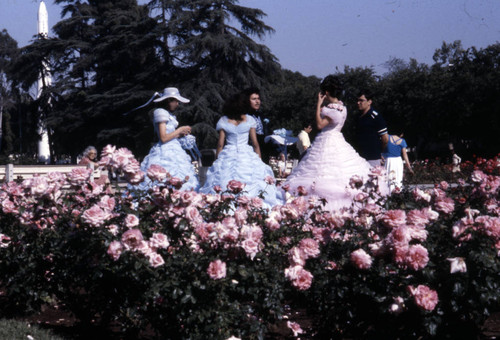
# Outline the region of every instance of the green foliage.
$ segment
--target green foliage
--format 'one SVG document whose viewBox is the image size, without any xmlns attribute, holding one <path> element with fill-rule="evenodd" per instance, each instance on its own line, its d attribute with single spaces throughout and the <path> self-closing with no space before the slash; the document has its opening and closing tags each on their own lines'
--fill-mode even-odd
<svg viewBox="0 0 500 340">
<path fill-rule="evenodd" d="M 49 331 L 41 329 L 39 327 L 28 324 L 22 321 L 8 320 L 2 319 L 0 322 L 0 337 L 3 339 L 28 339 L 31 335 L 31 339 L 44 340 L 62 340 L 62 338 L 54 335 Z"/>
</svg>

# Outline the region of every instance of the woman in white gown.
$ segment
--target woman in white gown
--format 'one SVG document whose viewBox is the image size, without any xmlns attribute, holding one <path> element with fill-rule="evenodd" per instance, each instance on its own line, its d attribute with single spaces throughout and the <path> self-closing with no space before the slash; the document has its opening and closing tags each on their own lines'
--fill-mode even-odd
<svg viewBox="0 0 500 340">
<path fill-rule="evenodd" d="M 370 172 L 370 164 L 357 153 L 350 144 L 346 142 L 341 131 L 347 116 L 347 109 L 338 98 L 342 91 L 340 80 L 336 76 L 330 75 L 325 78 L 321 84 L 321 91 L 318 95 L 315 117 L 317 126 L 321 131 L 317 136 L 306 155 L 288 177 L 284 185 L 289 185 L 289 193 L 297 194 L 297 188 L 301 186 L 311 195 L 327 199 L 326 210 L 334 210 L 352 206 L 353 197 L 358 191 L 350 187 L 349 183 L 352 176 L 357 175 L 366 181 Z"/>
</svg>

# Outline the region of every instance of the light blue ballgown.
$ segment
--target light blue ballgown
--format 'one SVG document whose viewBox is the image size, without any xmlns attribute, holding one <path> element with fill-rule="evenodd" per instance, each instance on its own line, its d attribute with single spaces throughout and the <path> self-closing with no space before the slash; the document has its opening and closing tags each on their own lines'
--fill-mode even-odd
<svg viewBox="0 0 500 340">
<path fill-rule="evenodd" d="M 181 190 L 197 190 L 199 187 L 199 183 L 191 158 L 181 146 L 181 145 L 176 137 L 167 142 L 163 143 L 160 141 L 153 146 L 150 151 L 141 164 L 141 170 L 146 173 L 149 167 L 154 164 L 163 166 L 172 177 L 176 177 L 183 180 L 186 176 L 190 176 L 186 183 L 182 186 Z M 159 108 L 154 111 L 154 127 L 156 135 L 159 137 L 158 123 L 166 122 L 166 132 L 170 133 L 175 131 L 179 124 L 174 115 L 170 114 L 167 110 Z M 146 175 L 145 181 L 137 186 L 141 189 L 147 189 L 151 184 L 151 180 Z"/>
<path fill-rule="evenodd" d="M 216 127 L 217 131 L 224 130 L 226 137 L 226 144 L 216 160 L 207 172 L 207 178 L 204 185 L 199 191 L 203 193 L 214 193 L 213 187 L 217 185 L 226 191 L 228 182 L 233 179 L 246 184 L 244 191 L 244 195 L 251 197 L 257 197 L 262 191 L 264 194 L 264 203 L 270 208 L 278 203 L 276 196 L 276 188 L 274 184 L 266 184 L 265 179 L 268 175 L 274 179 L 274 175 L 272 169 L 261 160 L 252 147 L 248 144 L 250 128 L 256 128 L 256 121 L 252 116 L 247 115 L 246 120 L 237 125 L 230 123 L 227 117 L 223 116 L 218 122 Z"/>
</svg>

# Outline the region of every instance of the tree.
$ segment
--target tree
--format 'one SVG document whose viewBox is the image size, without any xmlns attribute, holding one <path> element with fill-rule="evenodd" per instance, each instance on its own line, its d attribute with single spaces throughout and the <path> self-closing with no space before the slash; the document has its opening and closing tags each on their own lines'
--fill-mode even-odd
<svg viewBox="0 0 500 340">
<path fill-rule="evenodd" d="M 279 78 L 280 68 L 275 57 L 266 46 L 257 43 L 250 37 L 255 36 L 260 38 L 274 31 L 260 19 L 266 15 L 260 10 L 237 5 L 237 0 L 202 0 L 198 1 L 180 0 L 175 1 L 159 0 L 149 2 L 150 7 L 161 9 L 161 15 L 157 17 L 161 24 L 164 32 L 164 42 L 171 40 L 174 45 L 171 49 L 173 61 L 183 71 L 179 87 L 192 98 L 191 104 L 179 110 L 179 114 L 188 124 L 197 124 L 194 129 L 204 135 L 213 136 L 210 131 L 220 116 L 220 110 L 225 99 L 246 87 L 253 86 L 266 90 L 272 82 Z M 214 139 L 210 138 L 210 145 L 203 140 L 198 140 L 202 147 L 215 147 Z"/>
</svg>

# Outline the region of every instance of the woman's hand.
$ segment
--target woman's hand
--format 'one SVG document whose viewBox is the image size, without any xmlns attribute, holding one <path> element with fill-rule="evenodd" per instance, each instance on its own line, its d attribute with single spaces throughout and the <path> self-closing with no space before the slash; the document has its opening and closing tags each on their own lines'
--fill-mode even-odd
<svg viewBox="0 0 500 340">
<path fill-rule="evenodd" d="M 320 106 L 322 105 L 325 98 L 326 98 L 326 94 L 324 94 L 321 92 L 319 92 L 318 95 L 318 101 L 317 105 Z"/>
<path fill-rule="evenodd" d="M 179 131 L 179 135 L 181 136 L 185 136 L 190 134 L 191 132 L 191 127 L 189 126 L 183 126 L 176 129 Z"/>
</svg>

